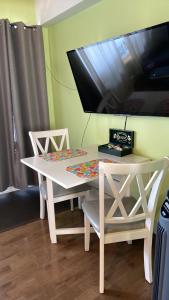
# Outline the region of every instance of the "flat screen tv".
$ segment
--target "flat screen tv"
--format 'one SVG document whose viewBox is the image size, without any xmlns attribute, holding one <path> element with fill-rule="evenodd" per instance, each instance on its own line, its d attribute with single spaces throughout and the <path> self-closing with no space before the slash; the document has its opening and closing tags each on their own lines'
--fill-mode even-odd
<svg viewBox="0 0 169 300">
<path fill-rule="evenodd" d="M 84 111 L 90 113 L 118 114 L 152 116 L 169 116 L 169 23 L 167 22 L 148 28 L 106 40 L 87 46 L 67 52 L 68 57 L 73 74 Z"/>
</svg>

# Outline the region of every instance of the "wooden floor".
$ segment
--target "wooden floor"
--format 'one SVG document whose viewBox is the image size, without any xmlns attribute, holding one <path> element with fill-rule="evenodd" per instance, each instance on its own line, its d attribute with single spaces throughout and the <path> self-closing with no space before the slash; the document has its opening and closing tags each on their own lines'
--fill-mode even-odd
<svg viewBox="0 0 169 300">
<path fill-rule="evenodd" d="M 143 241 L 135 241 L 132 246 L 125 243 L 121 243 L 106 245 L 105 256 L 106 254 L 105 267 L 105 294 L 100 296 L 99 291 L 98 280 L 99 264 L 99 245 L 97 237 L 93 233 L 91 239 L 91 252 L 85 253 L 83 249 L 83 235 L 70 236 L 61 236 L 57 245 L 50 244 L 47 221 L 39 221 L 34 222 L 0 234 L 0 300 L 52 300 L 56 299 L 63 300 L 89 300 L 110 299 L 115 300 L 119 299 L 128 300 L 151 300 L 151 286 L 144 281 L 143 260 Z M 73 212 L 67 211 L 57 214 L 57 220 L 58 226 L 62 226 L 63 221 L 67 225 L 78 224 L 83 222 L 82 212 L 77 211 Z"/>
</svg>

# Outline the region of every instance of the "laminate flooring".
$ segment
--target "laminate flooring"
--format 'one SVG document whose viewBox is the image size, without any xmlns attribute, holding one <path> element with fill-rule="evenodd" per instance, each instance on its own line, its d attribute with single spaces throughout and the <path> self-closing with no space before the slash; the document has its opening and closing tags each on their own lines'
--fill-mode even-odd
<svg viewBox="0 0 169 300">
<path fill-rule="evenodd" d="M 99 294 L 99 287 L 98 283 L 99 277 L 99 242 L 96 234 L 91 234 L 91 247 L 88 253 L 84 252 L 83 243 L 83 235 L 67 235 L 58 237 L 58 244 L 51 244 L 49 237 L 47 220 L 38 220 L 38 221 L 18 227 L 0 234 L 0 300 L 98 300 L 102 299 L 123 300 L 151 300 L 151 286 L 144 280 L 143 257 L 143 241 L 134 241 L 132 245 L 125 243 L 110 244 L 105 246 L 105 295 Z M 73 212 L 69 210 L 57 213 L 57 223 L 58 227 L 65 226 L 74 226 L 83 224 L 83 217 L 82 212 L 77 209 Z"/>
</svg>

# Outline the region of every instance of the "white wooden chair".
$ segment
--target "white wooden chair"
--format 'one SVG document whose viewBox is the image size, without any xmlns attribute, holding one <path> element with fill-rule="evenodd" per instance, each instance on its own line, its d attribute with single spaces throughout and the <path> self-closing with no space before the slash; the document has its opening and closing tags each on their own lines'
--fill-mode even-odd
<svg viewBox="0 0 169 300">
<path fill-rule="evenodd" d="M 153 226 L 157 202 L 159 194 L 159 190 L 169 164 L 169 160 L 165 159 L 139 164 L 127 164 L 107 163 L 99 162 L 99 200 L 85 201 L 82 206 L 84 212 L 85 232 L 85 251 L 89 251 L 90 235 L 90 223 L 100 240 L 100 293 L 104 293 L 104 244 L 140 239 L 144 239 L 144 268 L 146 280 L 150 283 L 152 282 L 152 259 L 151 255 L 152 245 Z M 131 196 L 126 196 L 127 190 L 135 178 L 138 188 L 138 192 L 139 196 L 135 198 Z M 113 175 L 122 175 L 126 178 L 119 190 L 113 179 Z M 112 198 L 107 199 L 104 190 L 106 181 L 108 182 L 112 192 Z M 145 185 L 145 174 L 149 174 L 147 179 Z"/>
<path fill-rule="evenodd" d="M 56 152 L 62 150 L 64 145 L 65 145 L 66 149 L 70 149 L 69 141 L 69 137 L 68 130 L 66 127 L 65 129 L 51 130 L 45 131 L 29 132 L 29 134 L 31 141 L 34 153 L 35 156 L 39 156 L 41 154 L 45 154 L 49 152 L 49 148 L 50 144 L 52 145 Z M 54 203 L 63 201 L 70 200 L 71 206 L 71 210 L 73 210 L 73 198 L 79 197 L 78 198 L 80 204 L 80 197 L 85 196 L 86 191 L 90 189 L 87 185 L 83 185 L 73 188 L 69 189 L 65 189 L 57 184 L 53 182 Z M 39 186 L 40 190 L 40 218 L 44 220 L 45 214 L 45 202 L 47 199 L 47 190 L 46 181 L 44 180 L 42 175 L 38 173 Z M 42 141 L 40 140 L 44 140 L 44 146 L 42 146 Z M 55 138 L 59 139 L 57 140 L 57 142 Z"/>
</svg>

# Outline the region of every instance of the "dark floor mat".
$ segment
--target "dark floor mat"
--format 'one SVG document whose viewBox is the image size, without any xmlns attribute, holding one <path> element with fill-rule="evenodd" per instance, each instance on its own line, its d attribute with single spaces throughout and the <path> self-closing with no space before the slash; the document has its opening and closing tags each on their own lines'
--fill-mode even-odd
<svg viewBox="0 0 169 300">
<path fill-rule="evenodd" d="M 17 226 L 25 224 L 34 220 L 39 219 L 39 214 L 40 210 L 39 203 L 39 191 L 38 187 L 29 187 L 29 188 L 12 192 L 6 194 L 0 195 L 0 232 L 10 229 L 11 229 Z"/>
<path fill-rule="evenodd" d="M 0 232 L 4 231 L 26 224 L 35 220 L 39 219 L 40 215 L 40 209 L 39 188 L 35 186 L 34 187 L 30 187 L 25 189 L 0 195 Z M 66 209 L 70 210 L 70 204 L 69 199 L 68 201 L 64 201 L 56 204 L 55 207 L 55 211 L 57 212 L 62 211 Z M 78 203 L 77 199 L 74 199 L 74 206 L 76 207 Z M 47 214 L 44 216 L 47 217 Z"/>
</svg>

